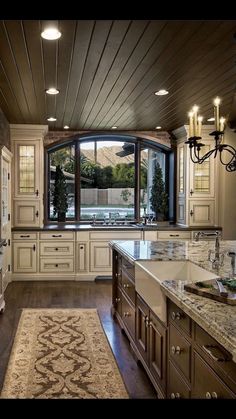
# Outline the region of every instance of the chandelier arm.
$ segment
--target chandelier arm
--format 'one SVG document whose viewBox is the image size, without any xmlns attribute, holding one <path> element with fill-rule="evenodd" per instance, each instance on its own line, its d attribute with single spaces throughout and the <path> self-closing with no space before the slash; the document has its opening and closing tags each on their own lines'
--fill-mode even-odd
<svg viewBox="0 0 236 419">
<path fill-rule="evenodd" d="M 196 164 L 197 162 L 198 164 L 198 160 L 194 160 L 193 153 L 192 152 L 192 148 L 194 147 L 190 147 L 190 157 L 192 162 Z M 196 156 L 194 152 L 195 159 L 196 158 L 198 157 Z"/>
<path fill-rule="evenodd" d="M 227 149 L 227 148 L 223 148 L 225 149 L 220 150 L 220 162 L 224 165 L 226 166 L 232 162 L 236 157 L 236 153 L 234 153 L 230 150 Z M 226 163 L 223 161 L 222 156 L 222 152 L 225 151 L 226 151 L 232 155 L 231 159 Z"/>
<path fill-rule="evenodd" d="M 215 150 L 216 149 L 211 149 L 213 150 L 209 150 L 206 154 L 202 156 L 200 160 L 202 161 L 200 162 L 198 163 L 201 164 L 212 155 L 213 152 L 214 154 Z"/>
</svg>

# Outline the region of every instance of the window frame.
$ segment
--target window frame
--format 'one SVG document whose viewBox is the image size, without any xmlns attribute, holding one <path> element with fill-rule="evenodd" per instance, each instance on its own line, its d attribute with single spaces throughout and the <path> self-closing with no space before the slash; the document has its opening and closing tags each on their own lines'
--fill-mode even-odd
<svg viewBox="0 0 236 419">
<path fill-rule="evenodd" d="M 166 161 L 165 168 L 165 181 L 166 191 L 169 195 L 169 213 L 168 220 L 174 221 L 172 212 L 170 209 L 174 207 L 174 201 L 175 197 L 173 192 L 174 188 L 170 187 L 174 179 L 173 175 L 175 171 L 173 167 L 169 167 L 171 163 L 173 166 L 174 159 L 170 157 L 174 154 L 173 149 L 154 141 L 130 135 L 118 134 L 104 134 L 86 134 L 79 136 L 68 137 L 65 139 L 61 139 L 44 147 L 45 186 L 44 203 L 44 219 L 46 224 L 57 224 L 59 221 L 50 219 L 49 205 L 50 201 L 50 178 L 49 174 L 50 168 L 50 159 L 49 157 L 50 153 L 54 152 L 64 147 L 71 145 L 75 145 L 75 177 L 77 180 L 75 183 L 75 218 L 67 218 L 65 222 L 66 224 L 73 223 L 90 224 L 90 221 L 81 220 L 80 217 L 80 144 L 90 141 L 90 142 L 101 141 L 112 141 L 129 142 L 134 144 L 135 181 L 134 192 L 134 218 L 133 223 L 140 222 L 140 178 L 141 156 L 141 152 L 143 148 L 151 148 L 165 154 Z"/>
</svg>

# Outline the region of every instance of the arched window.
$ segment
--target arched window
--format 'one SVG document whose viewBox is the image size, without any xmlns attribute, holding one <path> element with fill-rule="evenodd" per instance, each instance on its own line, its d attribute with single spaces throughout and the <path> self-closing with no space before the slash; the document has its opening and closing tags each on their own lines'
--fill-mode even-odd
<svg viewBox="0 0 236 419">
<path fill-rule="evenodd" d="M 46 147 L 47 177 L 47 194 L 46 217 L 48 221 L 57 221 L 57 214 L 54 210 L 53 203 L 56 167 L 60 166 L 64 174 L 67 187 L 67 197 L 68 207 L 65 220 L 70 221 L 92 222 L 93 217 L 105 223 L 112 223 L 120 221 L 139 221 L 144 215 L 153 219 L 157 216 L 152 204 L 153 185 L 154 177 L 158 166 L 167 198 L 164 219 L 172 219 L 173 196 L 170 192 L 170 156 L 174 153 L 168 147 L 128 135 L 88 135 L 79 138 L 75 138 Z"/>
</svg>

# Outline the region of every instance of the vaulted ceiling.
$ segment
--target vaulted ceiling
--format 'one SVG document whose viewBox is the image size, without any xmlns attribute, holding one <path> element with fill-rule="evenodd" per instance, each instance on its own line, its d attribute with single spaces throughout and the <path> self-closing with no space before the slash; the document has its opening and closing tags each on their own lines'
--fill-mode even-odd
<svg viewBox="0 0 236 419">
<path fill-rule="evenodd" d="M 45 22 L 38 20 L 1 20 L 0 25 L 0 106 L 10 123 L 49 124 L 50 129 L 63 129 L 65 124 L 74 130 L 88 129 L 95 130 L 107 130 L 114 126 L 122 130 L 153 130 L 157 126 L 169 131 L 187 123 L 187 113 L 194 104 L 198 105 L 205 120 L 213 116 L 213 98 L 218 95 L 222 100 L 221 115 L 229 115 L 234 111 L 233 107 L 236 90 L 236 44 L 234 36 L 236 29 L 236 21 L 215 21 L 113 20 L 62 20 L 58 22 L 62 37 L 55 41 L 43 40 L 40 35 Z M 61 91 L 55 96 L 47 95 L 44 90 L 53 86 Z M 170 93 L 165 96 L 157 96 L 153 93 L 160 89 L 166 89 Z M 56 117 L 57 121 L 48 123 L 47 117 Z"/>
</svg>

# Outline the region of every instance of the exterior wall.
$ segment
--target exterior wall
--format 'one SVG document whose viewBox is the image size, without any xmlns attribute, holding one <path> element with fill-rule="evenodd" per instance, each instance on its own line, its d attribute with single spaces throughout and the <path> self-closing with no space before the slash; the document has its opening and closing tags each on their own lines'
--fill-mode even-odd
<svg viewBox="0 0 236 419">
<path fill-rule="evenodd" d="M 236 240 L 236 172 L 227 172 L 224 166 L 219 162 L 219 168 L 220 172 L 219 181 L 219 197 L 220 195 L 219 204 L 219 225 L 221 225 L 223 229 L 223 239 L 228 240 Z M 227 128 L 225 134 L 224 143 L 231 145 L 236 149 L 236 133 Z"/>
<path fill-rule="evenodd" d="M 0 145 L 6 146 L 9 150 L 10 148 L 10 129 L 9 124 L 6 118 L 1 109 L 0 110 Z"/>
</svg>

